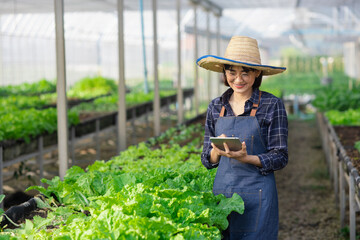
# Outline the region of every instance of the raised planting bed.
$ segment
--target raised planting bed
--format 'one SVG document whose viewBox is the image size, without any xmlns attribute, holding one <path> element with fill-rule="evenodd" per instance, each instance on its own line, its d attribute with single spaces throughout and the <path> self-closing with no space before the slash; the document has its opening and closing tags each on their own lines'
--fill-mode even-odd
<svg viewBox="0 0 360 240">
<path fill-rule="evenodd" d="M 154 143 L 142 143 L 137 146 L 133 146 L 107 162 L 97 161 L 85 170 L 75 166 L 68 170 L 63 182 L 57 177 L 51 180 L 44 180 L 48 188 L 33 187 L 41 192 L 46 198 L 36 197 L 36 210 L 42 209 L 46 211 L 46 217 L 36 216 L 30 220 L 26 217 L 14 223 L 21 226 L 14 229 L 9 228 L 10 224 L 3 217 L 4 229 L 0 233 L 0 237 L 11 236 L 18 238 L 24 237 L 38 239 L 46 239 L 55 236 L 61 236 L 65 239 L 107 239 L 112 238 L 121 239 L 221 239 L 221 233 L 228 225 L 227 217 L 231 211 L 243 212 L 244 208 L 243 202 L 240 196 L 235 193 L 230 199 L 220 195 L 214 196 L 212 192 L 212 185 L 217 169 L 208 170 L 202 166 L 200 159 L 203 130 L 203 126 L 197 125 L 187 131 L 185 127 L 180 127 L 174 130 L 160 141 Z M 181 136 L 170 144 L 166 139 L 171 139 L 174 135 Z M 191 142 L 185 143 L 190 138 Z"/>
<path fill-rule="evenodd" d="M 353 165 L 357 170 L 359 173 L 360 171 L 360 152 L 354 147 L 356 142 L 360 140 L 360 126 L 334 126 L 334 129 L 339 139 L 341 144 L 346 152 L 346 155 L 350 158 Z"/>
<path fill-rule="evenodd" d="M 56 91 L 56 83 L 54 82 L 49 81 L 45 79 L 43 79 L 39 81 L 34 83 L 23 83 L 19 85 L 14 85 L 4 86 L 0 87 L 0 96 L 2 97 L 18 95 L 22 96 L 26 95 L 27 96 L 31 96 L 49 93 L 52 93 Z"/>
<path fill-rule="evenodd" d="M 58 144 L 57 143 L 57 132 L 50 134 L 46 133 L 37 137 L 30 138 L 30 141 L 25 141 L 24 139 L 0 141 L 0 145 L 3 149 L 2 161 L 5 162 L 17 158 L 22 155 L 33 153 L 38 151 L 39 147 L 39 138 L 42 137 L 42 147 L 44 148 Z M 69 141 L 73 137 L 78 138 L 96 132 L 97 127 L 96 125 L 99 121 L 99 126 L 98 130 L 102 130 L 112 126 L 116 126 L 117 112 L 102 113 L 92 112 L 80 114 L 80 123 L 75 126 L 72 126 L 75 135 L 71 133 L 71 128 L 69 131 Z M 127 108 L 127 120 L 129 120 L 143 116 L 143 115 L 151 113 L 153 109 L 153 101 L 143 103 Z M 161 98 L 161 107 L 164 107 L 170 104 L 177 103 L 176 94 Z M 186 89 L 184 92 L 184 99 L 187 98 L 192 97 L 194 92 L 193 89 Z"/>
<path fill-rule="evenodd" d="M 340 212 L 340 227 L 343 228 L 348 225 L 350 229 L 350 240 L 356 240 L 356 214 L 360 209 L 360 186 L 359 163 L 359 154 L 354 147 L 355 141 L 359 140 L 360 127 L 350 126 L 333 126 L 328 120 L 326 116 L 322 113 L 317 113 L 317 120 L 322 138 L 322 144 L 324 152 L 325 153 L 331 179 L 333 182 L 336 200 L 339 204 Z M 345 218 L 346 212 L 349 212 L 349 218 L 347 222 Z M 346 202 L 348 198 L 348 205 Z"/>
<path fill-rule="evenodd" d="M 108 93 L 110 94 L 99 95 L 99 96 L 83 99 L 72 97 L 74 98 L 67 98 L 67 104 L 69 108 L 71 108 L 78 105 L 82 103 L 90 103 L 99 98 L 106 97 L 106 96 L 110 96 L 112 94 Z M 43 106 L 40 107 L 40 109 L 52 108 L 56 108 L 57 104 L 58 103 L 50 103 L 52 104 L 47 104 Z"/>
<path fill-rule="evenodd" d="M 39 137 L 31 139 L 28 143 L 22 139 L 8 141 L 10 140 L 6 140 L 0 143 L 0 147 L 4 148 L 3 149 L 3 161 L 5 162 L 9 160 L 14 159 L 20 156 L 36 152 L 39 148 L 39 141 L 40 137 Z M 41 136 L 43 138 L 42 143 L 42 147 L 46 148 L 57 144 L 57 132 L 50 134 L 45 134 Z"/>
</svg>

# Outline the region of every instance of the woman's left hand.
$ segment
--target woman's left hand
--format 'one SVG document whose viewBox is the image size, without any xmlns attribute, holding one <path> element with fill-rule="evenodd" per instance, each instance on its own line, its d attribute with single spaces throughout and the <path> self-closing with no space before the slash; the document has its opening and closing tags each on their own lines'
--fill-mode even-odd
<svg viewBox="0 0 360 240">
<path fill-rule="evenodd" d="M 247 151 L 245 142 L 242 142 L 242 149 L 238 151 L 231 151 L 226 143 L 223 144 L 224 146 L 225 151 L 222 150 L 218 148 L 212 143 L 211 144 L 215 152 L 219 155 L 235 159 L 241 162 L 246 163 Z"/>
<path fill-rule="evenodd" d="M 227 144 L 225 142 L 224 145 L 225 151 L 222 150 L 218 148 L 212 143 L 211 144 L 215 153 L 221 156 L 225 156 L 226 157 L 235 159 L 239 161 L 239 162 L 251 164 L 260 167 L 262 167 L 262 164 L 259 157 L 256 155 L 248 155 L 247 153 L 246 146 L 245 142 L 242 142 L 242 149 L 238 151 L 230 151 L 230 150 Z"/>
</svg>

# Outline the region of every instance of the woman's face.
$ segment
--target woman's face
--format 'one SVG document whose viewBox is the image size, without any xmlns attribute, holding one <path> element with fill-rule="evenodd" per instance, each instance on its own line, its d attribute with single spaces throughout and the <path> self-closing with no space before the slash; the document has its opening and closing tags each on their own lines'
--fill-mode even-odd
<svg viewBox="0 0 360 240">
<path fill-rule="evenodd" d="M 252 92 L 252 87 L 255 81 L 255 78 L 259 76 L 260 75 L 260 71 L 258 70 L 245 72 L 241 66 L 231 66 L 230 69 L 225 70 L 226 78 L 227 81 L 229 85 L 234 91 L 234 93 L 247 94 L 253 93 Z"/>
</svg>

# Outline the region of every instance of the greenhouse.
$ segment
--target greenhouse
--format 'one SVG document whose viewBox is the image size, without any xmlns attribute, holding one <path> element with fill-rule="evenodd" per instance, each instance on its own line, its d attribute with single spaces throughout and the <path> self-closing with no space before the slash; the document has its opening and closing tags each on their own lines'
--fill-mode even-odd
<svg viewBox="0 0 360 240">
<path fill-rule="evenodd" d="M 227 0 L 0 0 L 0 239 L 302 239 L 359 239 L 360 230 L 360 0 Z"/>
</svg>

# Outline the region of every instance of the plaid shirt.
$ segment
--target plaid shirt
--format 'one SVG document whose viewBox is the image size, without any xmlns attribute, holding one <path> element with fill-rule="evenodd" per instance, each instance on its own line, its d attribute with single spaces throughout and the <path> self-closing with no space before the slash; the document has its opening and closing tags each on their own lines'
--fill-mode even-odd
<svg viewBox="0 0 360 240">
<path fill-rule="evenodd" d="M 266 175 L 274 171 L 285 167 L 288 161 L 288 150 L 287 146 L 288 130 L 288 125 L 287 116 L 283 102 L 278 98 L 271 94 L 266 92 L 262 92 L 261 102 L 256 113 L 256 117 L 259 123 L 261 134 L 267 147 L 267 152 L 259 155 L 262 166 L 258 168 L 262 175 Z M 213 164 L 209 162 L 210 154 L 212 147 L 209 139 L 211 136 L 215 136 L 215 125 L 219 117 L 222 106 L 224 106 L 226 110 L 224 116 L 235 116 L 229 103 L 229 99 L 233 92 L 233 91 L 230 87 L 222 96 L 212 100 L 208 107 L 205 128 L 203 151 L 201 155 L 201 161 L 206 168 L 214 168 L 218 166 L 218 164 Z M 244 112 L 241 116 L 250 116 L 253 103 L 258 101 L 259 95 L 259 89 L 254 89 L 251 98 L 245 102 L 245 107 Z"/>
</svg>

